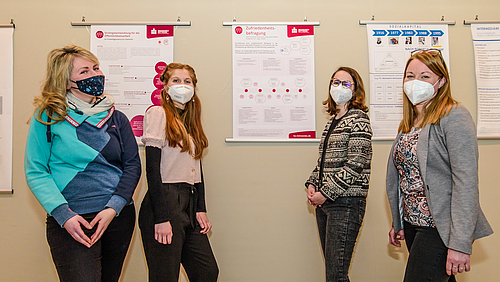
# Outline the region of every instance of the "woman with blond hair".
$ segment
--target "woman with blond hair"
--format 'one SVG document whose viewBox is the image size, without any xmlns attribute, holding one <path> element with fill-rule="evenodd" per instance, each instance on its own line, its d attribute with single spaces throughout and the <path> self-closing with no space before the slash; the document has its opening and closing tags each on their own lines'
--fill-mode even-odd
<svg viewBox="0 0 500 282">
<path fill-rule="evenodd" d="M 404 281 L 456 281 L 454 275 L 470 270 L 470 257 L 473 241 L 489 235 L 493 232 L 479 205 L 478 176 L 478 149 L 475 126 L 469 112 L 452 98 L 451 94 L 449 73 L 440 51 L 432 49 L 414 51 L 406 64 L 404 79 L 403 118 L 399 126 L 398 133 L 390 154 L 387 169 L 386 187 L 392 215 L 392 228 L 389 233 L 389 243 L 400 248 L 400 240 L 405 240 L 409 252 Z"/>
<path fill-rule="evenodd" d="M 36 110 L 31 120 L 26 146 L 25 159 L 26 180 L 30 189 L 47 212 L 47 239 L 60 281 L 118 281 L 135 225 L 135 210 L 132 197 L 141 174 L 141 167 L 137 144 L 129 122 L 124 114 L 114 109 L 114 101 L 112 96 L 104 92 L 104 76 L 99 68 L 98 59 L 90 52 L 80 47 L 72 45 L 52 50 L 48 57 L 46 78 L 40 95 L 35 98 Z"/>
<path fill-rule="evenodd" d="M 160 77 L 165 86 L 161 93 L 162 106 L 154 106 L 147 110 L 144 121 L 144 135 L 142 140 L 146 147 L 146 165 L 148 189 L 141 206 L 139 217 L 139 223 L 149 271 L 149 281 L 178 281 L 181 262 L 191 282 L 199 281 L 207 282 L 216 281 L 218 276 L 218 267 L 207 236 L 212 226 L 206 214 L 205 193 L 201 160 L 208 143 L 201 122 L 201 103 L 196 91 L 197 79 L 194 69 L 188 65 L 171 62 Z"/>
</svg>

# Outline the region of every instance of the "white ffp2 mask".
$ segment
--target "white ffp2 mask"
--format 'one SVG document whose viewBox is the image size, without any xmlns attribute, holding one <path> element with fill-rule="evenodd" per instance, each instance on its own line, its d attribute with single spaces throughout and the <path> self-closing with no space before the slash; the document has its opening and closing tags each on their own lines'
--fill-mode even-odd
<svg viewBox="0 0 500 282">
<path fill-rule="evenodd" d="M 185 104 L 186 103 L 193 97 L 194 93 L 194 89 L 192 86 L 181 84 L 177 84 L 179 85 L 173 85 L 169 87 L 168 92 L 168 93 L 173 100 L 181 104 Z"/>
<path fill-rule="evenodd" d="M 351 89 L 347 88 L 345 88 L 341 85 L 335 86 L 332 85 L 330 91 L 330 95 L 337 105 L 342 105 L 348 102 L 352 97 L 352 93 Z"/>
<path fill-rule="evenodd" d="M 440 79 L 433 85 L 427 82 L 421 81 L 416 79 L 414 80 L 408 81 L 404 83 L 404 91 L 406 95 L 412 104 L 415 105 L 432 98 L 435 92 L 434 87 L 440 80 Z"/>
</svg>

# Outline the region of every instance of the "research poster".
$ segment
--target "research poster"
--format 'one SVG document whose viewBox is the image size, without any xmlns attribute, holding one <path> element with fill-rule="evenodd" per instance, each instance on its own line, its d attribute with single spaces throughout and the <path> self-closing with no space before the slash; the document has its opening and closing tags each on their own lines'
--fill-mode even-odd
<svg viewBox="0 0 500 282">
<path fill-rule="evenodd" d="M 257 24 L 232 25 L 233 83 L 233 139 L 269 139 L 315 138 L 315 86 L 314 63 L 314 25 L 275 24 Z"/>
<path fill-rule="evenodd" d="M 422 49 L 435 49 L 440 50 L 449 69 L 448 24 L 367 24 L 368 45 L 369 49 L 370 87 L 369 99 L 370 105 L 370 116 L 374 139 L 393 139 L 397 134 L 397 130 L 402 117 L 403 85 L 403 80 L 405 65 L 410 56 L 412 51 Z"/>
<path fill-rule="evenodd" d="M 13 35 L 14 27 L 1 27 L 0 30 L 0 180 L 0 191 L 12 191 L 12 145 L 13 123 Z"/>
<path fill-rule="evenodd" d="M 153 105 L 161 105 L 161 90 L 164 86 L 159 77 L 165 69 L 167 64 L 173 61 L 174 27 L 170 25 L 91 25 L 91 50 L 99 59 L 101 69 L 105 76 L 105 91 L 113 96 L 115 100 L 115 108 L 123 112 L 128 118 L 138 142 L 143 134 L 143 121 L 145 111 Z"/>
<path fill-rule="evenodd" d="M 500 138 L 500 24 L 477 24 L 471 23 L 471 29 L 474 48 L 476 81 L 477 93 L 477 133 L 478 137 L 487 137 Z"/>
</svg>

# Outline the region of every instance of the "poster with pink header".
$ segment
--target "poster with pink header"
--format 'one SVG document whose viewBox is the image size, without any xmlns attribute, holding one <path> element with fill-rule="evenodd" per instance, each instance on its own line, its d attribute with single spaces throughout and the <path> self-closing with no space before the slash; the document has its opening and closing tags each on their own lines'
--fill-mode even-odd
<svg viewBox="0 0 500 282">
<path fill-rule="evenodd" d="M 100 67 L 105 76 L 105 91 L 113 96 L 115 100 L 115 108 L 125 114 L 128 118 L 138 142 L 143 134 L 143 121 L 145 110 L 154 105 L 161 105 L 161 99 L 160 94 L 163 87 L 160 77 L 167 64 L 173 61 L 173 38 L 174 27 L 170 25 L 91 25 L 91 50 L 98 58 L 100 62 Z"/>
<path fill-rule="evenodd" d="M 315 86 L 314 63 L 314 26 L 310 25 L 273 23 L 274 24 L 233 24 L 232 29 L 233 75 L 233 139 L 270 139 L 315 138 Z"/>
</svg>

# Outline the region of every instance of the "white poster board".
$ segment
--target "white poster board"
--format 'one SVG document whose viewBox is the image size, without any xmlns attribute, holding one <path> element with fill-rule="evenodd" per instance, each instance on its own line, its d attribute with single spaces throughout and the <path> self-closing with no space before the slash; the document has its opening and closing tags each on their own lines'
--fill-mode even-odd
<svg viewBox="0 0 500 282">
<path fill-rule="evenodd" d="M 370 81 L 370 116 L 374 139 L 394 139 L 397 134 L 397 129 L 402 118 L 403 82 L 404 69 L 412 51 L 420 49 L 436 49 L 440 50 L 449 70 L 448 24 L 367 24 L 367 30 L 369 53 Z"/>
<path fill-rule="evenodd" d="M 475 58 L 475 67 L 477 94 L 477 134 L 479 138 L 500 138 L 500 24 L 476 24 L 472 23 L 471 28 Z"/>
<path fill-rule="evenodd" d="M 0 180 L 0 191 L 12 191 L 12 150 L 13 118 L 13 35 L 14 27 L 1 27 L 0 30 Z"/>
<path fill-rule="evenodd" d="M 173 61 L 173 41 L 174 26 L 170 25 L 91 25 L 91 50 L 99 59 L 101 69 L 105 76 L 105 91 L 114 97 L 116 109 L 122 111 L 129 119 L 138 142 L 143 134 L 143 122 L 145 110 L 154 105 L 161 105 L 161 90 L 163 86 L 160 77 L 168 64 Z"/>
<path fill-rule="evenodd" d="M 232 24 L 233 85 L 233 139 L 274 139 L 315 138 L 315 85 L 314 62 L 314 26 L 309 24 L 258 23 Z"/>
</svg>

